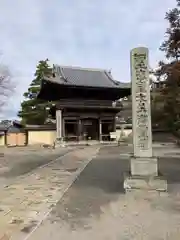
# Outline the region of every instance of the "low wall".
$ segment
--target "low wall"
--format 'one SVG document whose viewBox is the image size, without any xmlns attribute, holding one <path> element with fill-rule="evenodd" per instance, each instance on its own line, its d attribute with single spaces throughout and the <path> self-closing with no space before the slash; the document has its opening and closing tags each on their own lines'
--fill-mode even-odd
<svg viewBox="0 0 180 240">
<path fill-rule="evenodd" d="M 5 135 L 1 135 L 0 138 L 0 146 L 4 146 L 5 144 Z"/>
<path fill-rule="evenodd" d="M 121 133 L 121 130 L 117 129 L 116 132 L 112 132 L 110 133 L 111 139 L 115 139 L 117 141 L 120 139 L 122 131 Z M 127 138 L 132 135 L 132 129 L 123 129 L 123 134 L 124 136 L 122 137 Z"/>
<path fill-rule="evenodd" d="M 56 131 L 54 130 L 29 130 L 28 133 L 28 145 L 42 144 L 46 144 L 51 145 L 53 144 L 56 138 Z"/>
<path fill-rule="evenodd" d="M 152 138 L 153 142 L 175 142 L 177 138 L 178 137 L 174 135 L 178 135 L 179 137 L 179 143 L 180 141 L 180 132 L 173 135 L 173 134 L 170 130 L 166 129 L 152 129 Z M 128 127 L 125 125 L 123 130 L 124 136 L 125 138 L 132 137 L 132 128 L 130 129 L 130 124 Z M 121 134 L 121 130 L 119 129 L 117 129 L 115 133 L 114 131 L 112 134 L 114 139 L 118 140 Z M 132 127 L 132 124 L 131 126 Z"/>
<path fill-rule="evenodd" d="M 123 129 L 124 136 L 127 137 L 132 133 L 132 129 Z M 121 130 L 116 130 L 117 135 L 120 136 L 121 132 Z"/>
</svg>

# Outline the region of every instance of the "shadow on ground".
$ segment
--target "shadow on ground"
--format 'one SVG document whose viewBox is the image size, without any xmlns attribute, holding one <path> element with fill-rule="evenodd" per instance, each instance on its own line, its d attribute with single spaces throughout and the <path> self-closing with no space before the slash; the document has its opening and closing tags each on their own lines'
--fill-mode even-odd
<svg viewBox="0 0 180 240">
<path fill-rule="evenodd" d="M 180 183 L 180 158 L 174 158 L 170 157 L 166 158 L 161 157 L 158 161 L 158 166 L 159 170 L 168 182 L 168 184 Z"/>
<path fill-rule="evenodd" d="M 52 222 L 60 220 L 66 221 L 73 228 L 78 226 L 80 227 L 84 226 L 84 220 L 93 215 L 99 216 L 102 212 L 102 206 L 106 205 L 113 201 L 116 201 L 120 194 L 124 194 L 123 183 L 124 178 L 122 173 L 129 170 L 129 161 L 126 159 L 120 159 L 119 154 L 119 149 L 112 147 L 106 147 L 101 149 L 96 159 L 91 161 L 73 185 L 64 196 L 62 200 L 57 204 L 55 208 L 51 214 L 51 220 Z"/>
<path fill-rule="evenodd" d="M 84 171 L 76 182 L 75 187 L 78 188 L 85 189 L 91 187 L 99 189 L 105 193 L 110 194 L 115 194 L 124 193 L 123 185 L 124 177 L 123 173 L 129 171 L 129 161 L 126 159 L 120 159 L 119 154 L 116 152 L 111 153 L 110 150 L 107 154 L 107 150 L 105 148 L 100 151 L 100 153 L 98 156 L 95 161 L 91 161 L 88 166 Z"/>
</svg>

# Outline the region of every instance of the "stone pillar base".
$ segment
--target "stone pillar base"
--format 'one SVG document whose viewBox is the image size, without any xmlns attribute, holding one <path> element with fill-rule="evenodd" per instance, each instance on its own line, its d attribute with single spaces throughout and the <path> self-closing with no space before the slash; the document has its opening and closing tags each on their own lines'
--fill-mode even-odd
<svg viewBox="0 0 180 240">
<path fill-rule="evenodd" d="M 158 162 L 157 158 L 153 157 L 132 157 L 131 160 L 131 173 L 134 177 L 134 175 L 143 176 L 158 176 Z"/>
<path fill-rule="evenodd" d="M 133 176 L 129 174 L 126 174 L 124 177 L 124 188 L 126 192 L 129 192 L 135 190 L 140 190 L 153 191 L 153 190 L 162 192 L 166 192 L 167 190 L 167 181 L 161 177 L 157 176 L 152 177 L 146 176 Z"/>
<path fill-rule="evenodd" d="M 167 181 L 158 175 L 158 162 L 157 158 L 153 157 L 149 158 L 143 157 L 139 158 L 135 157 L 131 157 L 131 173 L 124 176 L 124 189 L 129 192 L 130 191 L 135 190 L 139 190 L 154 191 L 152 190 L 161 191 L 167 191 Z"/>
</svg>

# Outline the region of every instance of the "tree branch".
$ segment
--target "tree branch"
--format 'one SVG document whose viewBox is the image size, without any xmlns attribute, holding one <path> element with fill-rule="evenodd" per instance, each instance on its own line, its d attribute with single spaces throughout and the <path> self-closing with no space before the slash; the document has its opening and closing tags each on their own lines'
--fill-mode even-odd
<svg viewBox="0 0 180 240">
<path fill-rule="evenodd" d="M 0 110 L 6 105 L 8 98 L 14 91 L 15 87 L 12 81 L 12 77 L 9 69 L 7 69 L 9 68 L 3 65 L 0 65 Z"/>
</svg>

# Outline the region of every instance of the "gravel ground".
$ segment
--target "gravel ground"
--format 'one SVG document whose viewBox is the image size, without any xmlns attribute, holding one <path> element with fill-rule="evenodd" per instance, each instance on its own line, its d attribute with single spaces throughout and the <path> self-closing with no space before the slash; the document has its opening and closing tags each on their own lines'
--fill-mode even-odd
<svg viewBox="0 0 180 240">
<path fill-rule="evenodd" d="M 145 192 L 124 194 L 123 183 L 123 172 L 129 170 L 129 159 L 121 157 L 125 154 L 133 150 L 129 147 L 109 147 L 102 148 L 97 158 L 92 160 L 76 181 L 48 217 L 29 239 L 35 240 L 48 239 L 54 240 L 58 239 L 71 240 L 79 239 L 117 240 L 162 240 L 166 239 L 171 240 L 180 240 L 180 174 L 180 159 L 167 156 L 160 158 L 159 163 L 159 170 L 167 178 L 169 185 L 169 194 L 158 195 L 157 192 Z M 167 145 L 163 148 L 167 150 Z"/>
<path fill-rule="evenodd" d="M 18 177 L 28 173 L 45 164 L 65 154 L 73 148 L 67 148 L 47 149 L 41 148 L 37 146 L 33 146 L 35 147 L 28 147 L 6 148 L 2 148 L 1 147 L 0 152 L 4 154 L 5 155 L 0 157 L 0 188 L 16 179 Z"/>
<path fill-rule="evenodd" d="M 0 190 L 0 197 L 1 195 L 0 204 L 0 240 L 2 236 L 7 236 L 13 240 L 18 240 L 25 239 L 33 229 L 37 227 L 42 220 L 55 204 L 60 200 L 64 193 L 71 185 L 75 180 L 79 174 L 97 153 L 99 150 L 99 146 L 93 146 L 80 149 L 76 148 L 61 158 L 58 158 L 45 165 L 41 168 L 36 168 L 33 173 L 24 175 L 14 181 L 14 183 Z"/>
</svg>

